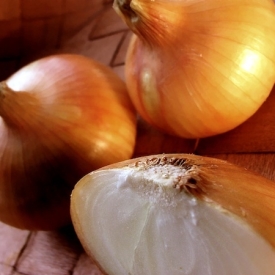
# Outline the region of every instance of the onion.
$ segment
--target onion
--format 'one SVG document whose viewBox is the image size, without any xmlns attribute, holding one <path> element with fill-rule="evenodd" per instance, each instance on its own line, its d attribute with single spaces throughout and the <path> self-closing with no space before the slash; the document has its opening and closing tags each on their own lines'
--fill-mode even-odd
<svg viewBox="0 0 275 275">
<path fill-rule="evenodd" d="M 153 1 L 141 0 L 115 0 L 114 8 L 135 34 L 134 34 L 128 49 L 125 69 L 127 86 L 134 105 L 140 114 L 146 121 L 168 133 L 188 138 L 197 138 L 210 136 L 225 132 L 234 128 L 242 123 L 255 113 L 269 95 L 275 81 L 275 7 L 272 0 L 210 0 L 206 1 L 196 0 L 157 0 Z"/>
<path fill-rule="evenodd" d="M 2 82 L 0 88 L 0 220 L 15 227 L 37 230 L 47 230 L 56 228 L 70 222 L 70 194 L 76 182 L 87 173 L 93 170 L 112 163 L 131 158 L 134 149 L 136 130 L 136 115 L 128 95 L 125 84 L 110 68 L 80 55 L 69 55 L 64 54 L 45 57 L 25 66 L 9 78 L 6 82 Z"/>
<path fill-rule="evenodd" d="M 217 275 L 273 275 L 275 268 L 275 183 L 267 179 L 242 168 L 221 160 L 193 155 L 181 154 L 147 156 L 118 163 L 100 169 L 85 176 L 76 184 L 71 197 L 71 214 L 74 227 L 85 250 L 98 264 L 107 275 Z"/>
</svg>

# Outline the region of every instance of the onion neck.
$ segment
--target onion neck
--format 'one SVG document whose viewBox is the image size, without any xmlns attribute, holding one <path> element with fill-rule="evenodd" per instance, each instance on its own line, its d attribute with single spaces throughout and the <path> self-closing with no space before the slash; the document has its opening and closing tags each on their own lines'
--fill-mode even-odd
<svg viewBox="0 0 275 275">
<path fill-rule="evenodd" d="M 138 21 L 139 19 L 138 14 L 131 8 L 131 4 L 132 0 L 115 0 L 113 6 L 115 10 L 127 25 L 131 28 L 133 28 Z"/>
<path fill-rule="evenodd" d="M 24 130 L 30 129 L 32 122 L 34 122 L 37 115 L 37 111 L 39 107 L 38 99 L 31 94 L 26 92 L 17 92 L 13 90 L 4 82 L 0 82 L 0 115 L 7 126 L 18 129 Z"/>
<path fill-rule="evenodd" d="M 128 26 L 144 43 L 149 45 L 163 47 L 167 46 L 171 46 L 171 43 L 174 39 L 174 34 L 177 33 L 177 29 L 182 27 L 182 22 L 179 21 L 179 14 L 182 18 L 182 11 L 178 8 L 182 9 L 182 5 L 175 2 L 171 3 L 160 1 L 136 0 L 114 0 L 113 7 L 117 13 Z"/>
</svg>

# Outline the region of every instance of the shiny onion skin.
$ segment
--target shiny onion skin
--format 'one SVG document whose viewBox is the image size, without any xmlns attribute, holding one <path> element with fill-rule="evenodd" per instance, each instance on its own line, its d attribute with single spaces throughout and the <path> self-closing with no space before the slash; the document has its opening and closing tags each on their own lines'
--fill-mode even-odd
<svg viewBox="0 0 275 275">
<path fill-rule="evenodd" d="M 84 56 L 64 54 L 45 57 L 25 66 L 0 85 L 0 220 L 15 227 L 34 230 L 50 230 L 64 225 L 70 222 L 69 204 L 71 191 L 78 180 L 87 173 L 93 170 L 118 161 L 128 159 L 132 156 L 135 142 L 136 128 L 136 114 L 128 95 L 125 84 L 111 69 Z"/>
<path fill-rule="evenodd" d="M 114 8 L 135 34 L 130 43 L 126 60 L 126 81 L 131 98 L 137 110 L 146 121 L 168 133 L 188 138 L 197 138 L 210 136 L 225 132 L 234 128 L 242 123 L 255 113 L 268 96 L 275 82 L 275 6 L 272 0 L 210 0 L 206 1 L 194 0 L 157 0 L 153 1 L 141 0 L 115 0 Z"/>
</svg>

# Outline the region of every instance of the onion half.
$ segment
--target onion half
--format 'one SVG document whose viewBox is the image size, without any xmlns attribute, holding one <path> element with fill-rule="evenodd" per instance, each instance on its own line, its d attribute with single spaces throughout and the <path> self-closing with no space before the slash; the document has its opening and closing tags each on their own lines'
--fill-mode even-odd
<svg viewBox="0 0 275 275">
<path fill-rule="evenodd" d="M 192 155 L 156 155 L 131 160 L 105 167 L 89 174 L 79 181 L 71 195 L 71 214 L 74 226 L 79 238 L 88 254 L 95 260 L 106 274 L 113 275 L 231 275 L 273 275 L 275 268 L 275 184 L 267 179 L 224 161 Z"/>
</svg>

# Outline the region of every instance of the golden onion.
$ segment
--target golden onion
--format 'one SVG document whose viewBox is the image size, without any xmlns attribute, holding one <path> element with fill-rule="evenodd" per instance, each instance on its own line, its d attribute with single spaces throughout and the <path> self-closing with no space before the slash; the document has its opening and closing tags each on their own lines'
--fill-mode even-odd
<svg viewBox="0 0 275 275">
<path fill-rule="evenodd" d="M 153 125 L 171 134 L 189 138 L 196 138 L 209 136 L 225 132 L 236 127 L 255 113 L 268 96 L 275 82 L 275 6 L 272 0 L 210 0 L 206 1 L 194 0 L 157 0 L 153 1 L 141 0 L 115 0 L 114 8 L 135 34 L 132 39 L 128 50 L 126 62 L 126 81 L 130 95 L 135 106 L 143 118 Z"/>
<path fill-rule="evenodd" d="M 130 158 L 134 150 L 136 130 L 136 115 L 128 95 L 125 84 L 110 68 L 81 55 L 61 54 L 42 58 L 23 67 L 4 82 L 0 83 L 0 220 L 15 227 L 36 230 L 47 230 L 54 229 L 70 222 L 70 213 L 69 208 L 71 191 L 78 180 L 90 171 L 112 163 Z"/>
</svg>

